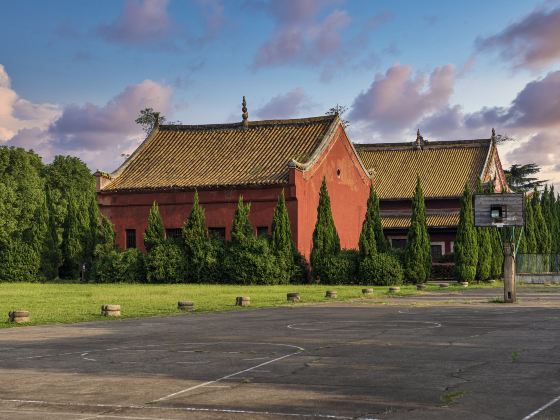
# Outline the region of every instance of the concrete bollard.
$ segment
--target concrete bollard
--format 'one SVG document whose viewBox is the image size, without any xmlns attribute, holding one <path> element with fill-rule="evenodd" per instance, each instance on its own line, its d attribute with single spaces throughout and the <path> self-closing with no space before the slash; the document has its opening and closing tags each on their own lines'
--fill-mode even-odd
<svg viewBox="0 0 560 420">
<path fill-rule="evenodd" d="M 391 293 L 395 293 L 400 292 L 400 287 L 397 286 L 393 286 L 389 288 L 389 292 Z"/>
<path fill-rule="evenodd" d="M 20 323 L 24 323 L 29 322 L 30 319 L 29 314 L 30 316 L 29 311 L 22 310 L 19 310 L 15 311 L 10 311 L 8 315 L 10 323 L 11 322 Z"/>
<path fill-rule="evenodd" d="M 194 303 L 191 301 L 179 301 L 177 305 L 177 307 L 179 310 L 186 311 L 193 311 L 194 309 Z"/>
<path fill-rule="evenodd" d="M 337 291 L 331 290 L 327 290 L 326 293 L 325 297 L 328 298 L 337 298 Z"/>
<path fill-rule="evenodd" d="M 236 306 L 250 306 L 250 297 L 246 296 L 238 296 L 240 297 L 236 297 Z"/>
<path fill-rule="evenodd" d="M 101 314 L 104 316 L 120 317 L 121 315 L 121 305 L 107 304 L 101 306 Z"/>
<path fill-rule="evenodd" d="M 287 300 L 291 302 L 295 303 L 300 301 L 300 294 L 296 292 L 290 292 L 292 293 L 287 293 Z"/>
<path fill-rule="evenodd" d="M 441 288 L 447 288 L 449 287 L 449 283 L 440 283 L 439 286 Z"/>
<path fill-rule="evenodd" d="M 425 283 L 421 283 L 416 285 L 417 290 L 425 290 L 427 287 Z"/>
<path fill-rule="evenodd" d="M 373 288 L 363 288 L 362 290 L 362 294 L 367 295 L 372 295 L 374 291 Z"/>
<path fill-rule="evenodd" d="M 467 287 L 469 286 L 469 282 L 460 282 L 460 284 L 461 286 L 466 288 Z"/>
</svg>

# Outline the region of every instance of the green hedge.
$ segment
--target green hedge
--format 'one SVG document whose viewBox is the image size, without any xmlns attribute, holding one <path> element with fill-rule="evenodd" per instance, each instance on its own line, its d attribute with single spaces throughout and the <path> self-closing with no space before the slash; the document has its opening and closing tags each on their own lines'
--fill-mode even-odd
<svg viewBox="0 0 560 420">
<path fill-rule="evenodd" d="M 402 284 L 404 276 L 403 269 L 398 260 L 392 255 L 385 253 L 378 253 L 364 258 L 360 263 L 359 269 L 360 277 L 364 283 L 383 286 L 384 285 L 398 285 Z"/>
</svg>

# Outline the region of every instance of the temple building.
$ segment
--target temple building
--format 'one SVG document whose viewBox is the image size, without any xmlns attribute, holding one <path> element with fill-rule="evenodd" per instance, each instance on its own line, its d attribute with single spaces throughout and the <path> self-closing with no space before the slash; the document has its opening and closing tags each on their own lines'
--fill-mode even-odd
<svg viewBox="0 0 560 420">
<path fill-rule="evenodd" d="M 372 170 L 376 190 L 379 196 L 382 220 L 385 234 L 393 247 L 404 249 L 411 215 L 411 200 L 414 194 L 417 176 L 420 177 L 425 198 L 428 229 L 432 248 L 432 256 L 436 258 L 444 254 L 452 252 L 458 224 L 461 199 L 466 183 L 474 193 L 479 176 L 483 183 L 494 182 L 495 192 L 501 192 L 507 185 L 497 150 L 494 131 L 491 138 L 474 140 L 444 141 L 425 141 L 418 130 L 416 141 L 405 143 L 354 144 L 367 169 Z"/>
<path fill-rule="evenodd" d="M 251 203 L 250 219 L 258 235 L 270 234 L 273 214 L 279 194 L 284 190 L 294 241 L 305 258 L 310 256 L 321 182 L 325 177 L 330 195 L 333 217 L 343 248 L 357 248 L 371 181 L 379 195 L 383 227 L 392 247 L 404 248 L 411 215 L 411 203 L 418 175 L 421 180 L 426 202 L 427 223 L 432 247 L 432 255 L 436 258 L 453 251 L 463 190 L 466 183 L 474 191 L 478 177 L 485 183 L 493 182 L 498 193 L 507 186 L 496 145 L 494 133 L 489 139 L 450 141 L 427 141 L 418 133 L 415 141 L 407 143 L 352 144 L 338 115 L 282 120 L 249 121 L 244 97 L 241 122 L 226 124 L 192 125 L 155 125 L 148 137 L 120 167 L 112 173 L 95 172 L 100 209 L 114 224 L 118 247 L 144 249 L 143 237 L 151 204 L 157 201 L 168 238 L 180 236 L 182 226 L 192 207 L 195 190 L 205 211 L 208 231 L 229 241 L 232 221 L 239 197 Z"/>
<path fill-rule="evenodd" d="M 158 204 L 168 237 L 179 236 L 184 222 L 192 207 L 195 190 L 205 211 L 207 227 L 212 234 L 229 239 L 232 221 L 239 197 L 251 203 L 250 220 L 255 228 L 255 234 L 265 235 L 270 233 L 273 215 L 279 194 L 284 189 L 294 242 L 305 257 L 310 255 L 320 189 L 323 178 L 327 181 L 333 215 L 343 248 L 357 248 L 359 236 L 365 212 L 371 177 L 345 132 L 342 122 L 337 115 L 284 120 L 249 121 L 244 97 L 241 122 L 228 124 L 196 125 L 156 125 L 146 139 L 126 161 L 113 173 L 96 172 L 98 200 L 102 211 L 115 226 L 117 245 L 122 248 L 136 247 L 143 250 L 143 237 L 150 208 L 155 200 Z"/>
</svg>

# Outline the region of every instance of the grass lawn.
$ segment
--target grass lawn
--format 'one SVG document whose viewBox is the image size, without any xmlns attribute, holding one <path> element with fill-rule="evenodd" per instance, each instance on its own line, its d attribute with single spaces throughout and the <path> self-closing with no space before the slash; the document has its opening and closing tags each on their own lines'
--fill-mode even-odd
<svg viewBox="0 0 560 420">
<path fill-rule="evenodd" d="M 0 283 L 0 329 L 17 325 L 6 321 L 10 310 L 30 310 L 31 322 L 23 325 L 34 325 L 58 323 L 69 323 L 109 319 L 100 315 L 101 304 L 120 304 L 122 309 L 122 318 L 173 315 L 183 313 L 177 309 L 177 301 L 182 300 L 193 300 L 196 312 L 243 310 L 248 309 L 235 306 L 235 296 L 250 296 L 252 308 L 292 305 L 286 301 L 286 292 L 300 292 L 302 303 L 326 302 L 332 300 L 325 298 L 325 290 L 337 290 L 339 301 L 364 297 L 360 289 L 373 286 L 348 285 L 303 285 L 257 286 L 186 284 L 160 285 L 131 284 L 21 283 Z M 382 297 L 393 298 L 419 293 L 414 285 L 401 286 L 401 293 L 389 294 L 387 286 L 374 286 L 374 293 L 371 297 L 378 298 Z M 452 286 L 441 291 L 463 290 L 461 286 Z M 440 290 L 437 285 L 429 285 L 427 291 Z M 490 287 L 482 284 L 468 287 Z M 500 282 L 491 286 L 500 286 Z"/>
</svg>

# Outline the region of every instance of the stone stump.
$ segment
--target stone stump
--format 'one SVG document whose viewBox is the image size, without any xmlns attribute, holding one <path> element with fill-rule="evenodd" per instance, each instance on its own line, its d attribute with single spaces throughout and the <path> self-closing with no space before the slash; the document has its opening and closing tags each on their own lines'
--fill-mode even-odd
<svg viewBox="0 0 560 420">
<path fill-rule="evenodd" d="M 295 303 L 300 301 L 300 294 L 296 292 L 290 292 L 292 293 L 287 293 L 287 299 L 290 303 L 291 302 Z"/>
<path fill-rule="evenodd" d="M 337 291 L 331 290 L 327 290 L 326 293 L 325 297 L 328 298 L 337 298 Z"/>
<path fill-rule="evenodd" d="M 250 297 L 246 296 L 238 296 L 240 297 L 236 297 L 236 306 L 250 306 Z"/>
<path fill-rule="evenodd" d="M 389 292 L 391 293 L 395 293 L 400 292 L 400 287 L 396 286 L 391 286 L 393 287 L 389 287 Z"/>
<path fill-rule="evenodd" d="M 8 315 L 9 317 L 9 321 L 11 322 L 20 323 L 24 323 L 29 322 L 30 318 L 30 316 L 29 311 L 23 310 L 17 310 L 15 311 L 10 311 Z"/>
<path fill-rule="evenodd" d="M 374 291 L 373 288 L 363 288 L 362 291 L 363 295 L 372 295 Z"/>
<path fill-rule="evenodd" d="M 104 316 L 108 316 L 117 317 L 121 316 L 121 306 L 119 305 L 111 304 L 101 305 L 101 314 Z"/>
</svg>

